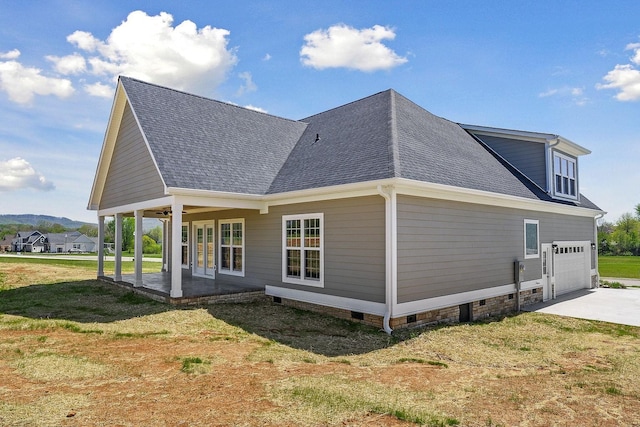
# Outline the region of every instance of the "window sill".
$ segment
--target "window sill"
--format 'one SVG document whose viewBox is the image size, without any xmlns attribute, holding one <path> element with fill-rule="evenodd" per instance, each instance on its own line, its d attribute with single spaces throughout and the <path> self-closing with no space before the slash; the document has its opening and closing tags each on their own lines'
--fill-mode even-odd
<svg viewBox="0 0 640 427">
<path fill-rule="evenodd" d="M 281 279 L 283 283 L 299 285 L 306 286 L 322 288 L 324 288 L 324 284 L 322 280 L 317 281 L 311 280 L 297 279 L 286 276 Z"/>
</svg>

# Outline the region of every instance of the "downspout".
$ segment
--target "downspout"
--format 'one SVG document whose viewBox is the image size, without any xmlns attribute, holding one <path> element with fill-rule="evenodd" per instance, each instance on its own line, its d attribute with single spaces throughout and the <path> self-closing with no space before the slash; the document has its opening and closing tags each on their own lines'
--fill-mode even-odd
<svg viewBox="0 0 640 427">
<path fill-rule="evenodd" d="M 393 314 L 393 308 L 395 300 L 396 276 L 397 255 L 396 254 L 396 196 L 395 189 L 391 186 L 386 186 L 378 185 L 377 189 L 379 194 L 385 199 L 385 313 L 383 319 L 383 329 L 389 335 L 394 331 L 390 326 L 390 321 Z"/>
<path fill-rule="evenodd" d="M 594 231 L 595 255 L 595 260 L 596 282 L 596 287 L 599 287 L 600 285 L 599 269 L 598 250 L 599 245 L 598 238 L 597 225 L 597 221 L 603 217 L 604 217 L 605 213 L 597 214 L 594 218 Z"/>
</svg>

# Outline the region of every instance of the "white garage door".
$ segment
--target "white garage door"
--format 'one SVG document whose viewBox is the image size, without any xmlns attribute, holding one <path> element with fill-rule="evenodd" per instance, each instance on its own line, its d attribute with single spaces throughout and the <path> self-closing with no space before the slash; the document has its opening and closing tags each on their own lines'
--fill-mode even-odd
<svg viewBox="0 0 640 427">
<path fill-rule="evenodd" d="M 560 295 L 577 290 L 591 287 L 590 275 L 591 265 L 591 259 L 590 242 L 554 242 L 557 246 L 557 253 L 554 254 L 554 263 L 555 285 L 556 295 Z"/>
</svg>

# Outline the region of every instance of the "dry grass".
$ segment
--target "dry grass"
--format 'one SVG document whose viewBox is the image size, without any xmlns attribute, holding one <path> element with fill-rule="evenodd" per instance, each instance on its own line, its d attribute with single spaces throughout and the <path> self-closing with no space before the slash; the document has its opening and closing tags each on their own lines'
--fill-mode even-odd
<svg viewBox="0 0 640 427">
<path fill-rule="evenodd" d="M 390 426 L 417 425 L 446 426 L 640 425 L 640 328 L 529 313 L 480 323 L 404 331 L 390 337 L 372 328 L 263 301 L 246 304 L 227 304 L 181 309 L 139 298 L 126 291 L 90 280 L 95 273 L 72 267 L 0 264 L 3 285 L 0 289 L 0 426 L 52 426 L 259 425 L 266 426 L 371 425 Z"/>
</svg>

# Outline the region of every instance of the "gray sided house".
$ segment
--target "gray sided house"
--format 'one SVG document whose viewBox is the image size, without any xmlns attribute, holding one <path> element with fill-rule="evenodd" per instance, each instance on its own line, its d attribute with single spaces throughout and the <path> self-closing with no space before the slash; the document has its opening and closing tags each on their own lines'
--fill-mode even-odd
<svg viewBox="0 0 640 427">
<path fill-rule="evenodd" d="M 463 320 L 512 311 L 522 305 L 598 284 L 595 222 L 604 212 L 579 192 L 579 157 L 590 151 L 558 135 L 457 124 L 432 114 L 391 89 L 301 120 L 285 119 L 124 77 L 120 77 L 88 207 L 98 213 L 100 238 L 103 242 L 105 217 L 115 217 L 117 241 L 124 216 L 136 217 L 136 273 L 132 280 L 134 286 L 146 287 L 141 267 L 142 217 L 162 218 L 164 225 L 164 271 L 170 283 L 169 298 L 178 303 L 184 296 L 184 281 L 202 277 L 214 288 L 217 281 L 258 288 L 279 302 L 322 310 L 390 329 L 411 324 Z M 121 281 L 121 252 L 116 242 L 116 265 L 113 280 Z M 105 276 L 101 264 L 97 275 Z"/>
<path fill-rule="evenodd" d="M 36 230 L 31 230 L 29 231 L 18 231 L 15 237 L 12 241 L 12 250 L 15 252 L 32 252 L 36 253 L 47 252 L 49 251 L 49 242 L 46 235 Z"/>
<path fill-rule="evenodd" d="M 49 242 L 49 252 L 54 253 L 85 252 L 96 252 L 96 241 L 93 239 L 78 231 L 69 231 L 71 232 L 59 233 L 50 233 L 47 235 Z"/>
</svg>

